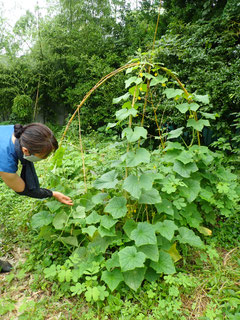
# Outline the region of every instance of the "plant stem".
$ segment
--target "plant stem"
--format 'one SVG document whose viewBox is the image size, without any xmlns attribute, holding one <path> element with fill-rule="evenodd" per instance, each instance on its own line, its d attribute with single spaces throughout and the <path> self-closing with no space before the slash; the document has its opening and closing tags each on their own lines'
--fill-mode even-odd
<svg viewBox="0 0 240 320">
<path fill-rule="evenodd" d="M 87 186 L 86 171 L 85 166 L 84 151 L 82 141 L 81 129 L 80 112 L 78 108 L 78 113 L 79 129 L 79 139 L 81 151 L 82 162 L 83 170 L 84 182 L 85 188 L 85 192 L 87 192 Z"/>
</svg>

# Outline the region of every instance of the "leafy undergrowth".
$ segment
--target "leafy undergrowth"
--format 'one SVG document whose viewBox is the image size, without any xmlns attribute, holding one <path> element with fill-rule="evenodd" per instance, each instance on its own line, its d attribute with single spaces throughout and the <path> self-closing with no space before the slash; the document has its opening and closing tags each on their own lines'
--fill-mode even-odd
<svg viewBox="0 0 240 320">
<path fill-rule="evenodd" d="M 71 242 L 59 241 L 60 237 L 66 237 L 69 230 L 55 229 L 52 220 L 42 227 L 40 233 L 38 224 L 46 220 L 36 220 L 36 216 L 40 211 L 45 218 L 51 215 L 68 212 L 69 208 L 61 206 L 56 210 L 56 202 L 52 207 L 49 200 L 38 201 L 17 196 L 1 183 L 1 212 L 0 216 L 1 236 L 1 255 L 14 264 L 14 270 L 9 274 L 0 274 L 0 319 L 31 319 L 35 320 L 48 319 L 107 319 L 136 320 L 147 319 L 206 320 L 223 319 L 236 320 L 240 318 L 240 299 L 239 292 L 240 266 L 239 243 L 238 239 L 239 231 L 239 219 L 238 215 L 228 217 L 219 215 L 214 225 L 207 223 L 207 231 L 211 227 L 212 235 L 205 238 L 205 244 L 203 248 L 193 247 L 186 243 L 179 243 L 174 254 L 182 254 L 175 263 L 176 272 L 158 273 L 158 279 L 151 281 L 144 279 L 139 289 L 130 288 L 123 283 L 115 290 L 109 290 L 99 275 L 104 269 L 105 264 L 94 264 L 81 280 L 76 282 L 67 279 L 68 270 L 73 271 L 73 266 L 66 264 L 74 249 Z M 62 164 L 54 172 L 50 171 L 52 164 L 52 158 L 37 166 L 41 182 L 45 187 L 47 183 L 57 184 L 61 191 L 67 191 L 74 196 L 75 189 L 67 186 L 68 181 L 84 194 L 84 185 L 76 176 L 83 178 L 79 151 L 76 145 L 68 146 L 69 153 L 65 157 Z M 112 141 L 107 143 L 100 142 L 102 137 L 95 137 L 84 140 L 85 145 L 88 150 L 85 159 L 89 179 L 88 186 L 92 184 L 103 171 L 120 154 L 123 147 L 121 142 Z M 78 210 L 76 214 L 89 216 L 91 212 Z M 53 233 L 43 233 L 45 226 L 51 226 Z M 98 299 L 94 300 L 94 288 L 99 289 L 96 295 Z M 76 207 L 83 206 L 77 202 Z M 49 277 L 49 269 L 52 273 Z M 130 212 L 135 213 L 133 208 Z"/>
<path fill-rule="evenodd" d="M 164 281 L 160 280 L 151 284 L 146 284 L 136 293 L 131 290 L 109 296 L 107 300 L 101 305 L 91 305 L 83 298 L 65 296 L 57 286 L 45 280 L 37 273 L 27 272 L 19 261 L 27 258 L 28 252 L 15 247 L 13 251 L 18 251 L 19 255 L 13 260 L 16 262 L 14 270 L 9 274 L 0 274 L 0 314 L 2 320 L 19 319 L 39 320 L 64 319 L 81 319 L 85 320 L 96 319 L 128 320 L 135 319 L 139 320 L 148 319 L 163 319 L 190 320 L 199 319 L 203 320 L 224 319 L 239 320 L 240 313 L 239 281 L 240 277 L 240 257 L 238 247 L 228 251 L 222 249 L 211 249 L 206 253 L 198 251 L 190 252 L 187 258 L 190 268 L 183 266 L 183 271 L 178 274 L 164 277 Z"/>
</svg>

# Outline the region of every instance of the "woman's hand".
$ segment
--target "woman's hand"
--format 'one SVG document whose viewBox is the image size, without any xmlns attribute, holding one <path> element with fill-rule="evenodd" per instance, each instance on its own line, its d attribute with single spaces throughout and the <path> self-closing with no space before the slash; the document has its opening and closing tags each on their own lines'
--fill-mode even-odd
<svg viewBox="0 0 240 320">
<path fill-rule="evenodd" d="M 60 202 L 64 204 L 72 206 L 73 204 L 72 199 L 67 196 L 66 196 L 63 194 L 59 192 L 53 191 L 53 197 Z"/>
</svg>

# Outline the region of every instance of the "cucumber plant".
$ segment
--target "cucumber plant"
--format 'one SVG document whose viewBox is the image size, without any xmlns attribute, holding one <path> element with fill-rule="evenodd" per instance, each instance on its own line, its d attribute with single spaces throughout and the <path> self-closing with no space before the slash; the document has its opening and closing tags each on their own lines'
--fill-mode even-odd
<svg viewBox="0 0 240 320">
<path fill-rule="evenodd" d="M 78 151 L 68 152 L 66 147 L 61 147 L 52 159 L 52 169 L 49 175 L 49 183 L 52 188 L 71 177 L 71 194 L 75 200 L 75 206 L 70 209 L 55 201 L 48 201 L 41 204 L 41 210 L 32 217 L 32 227 L 39 231 L 39 237 L 49 241 L 61 241 L 70 251 L 63 264 L 53 263 L 43 270 L 46 278 L 60 282 L 74 295 L 84 294 L 88 302 L 103 301 L 113 291 L 125 285 L 136 292 L 144 281 L 154 281 L 165 275 L 171 275 L 176 272 L 177 264 L 181 258 L 181 247 L 187 245 L 202 248 L 206 247 L 201 237 L 211 235 L 210 225 L 214 225 L 218 216 L 222 215 L 228 217 L 233 215 L 237 207 L 239 188 L 236 175 L 224 167 L 218 154 L 214 153 L 205 146 L 201 146 L 201 134 L 205 126 L 210 126 L 210 120 L 215 119 L 216 115 L 203 112 L 209 103 L 209 96 L 188 92 L 174 73 L 161 65 L 138 61 L 136 66 L 127 69 L 125 85 L 126 92 L 112 102 L 122 107 L 116 112 L 116 122 L 108 124 L 108 128 L 118 127 L 121 131 L 121 141 L 111 146 L 115 158 L 109 163 L 96 152 L 94 161 L 90 151 L 86 156 L 86 166 L 104 168 L 100 176 L 92 175 L 90 168 L 87 191 L 86 192 L 79 176 L 79 168 L 82 163 L 81 155 Z M 163 120 L 163 116 L 159 112 L 162 97 L 168 101 L 172 108 L 183 116 L 184 126 L 170 130 Z M 149 134 L 148 129 L 144 124 L 146 117 L 152 117 L 156 125 L 156 135 Z M 148 148 L 150 138 L 158 143 L 154 149 Z"/>
</svg>

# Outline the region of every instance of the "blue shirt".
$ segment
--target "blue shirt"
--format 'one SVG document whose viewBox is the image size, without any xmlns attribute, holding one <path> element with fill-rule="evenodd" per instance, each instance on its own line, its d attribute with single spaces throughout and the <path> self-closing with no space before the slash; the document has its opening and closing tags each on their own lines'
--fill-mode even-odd
<svg viewBox="0 0 240 320">
<path fill-rule="evenodd" d="M 18 159 L 13 142 L 12 141 L 12 135 L 14 131 L 14 126 L 12 125 L 0 125 L 0 171 L 3 172 L 12 173 L 16 173 L 16 172 L 18 168 Z"/>
</svg>

